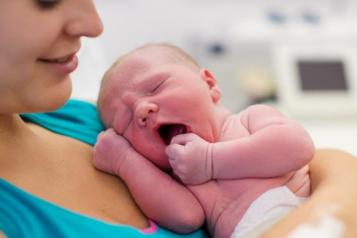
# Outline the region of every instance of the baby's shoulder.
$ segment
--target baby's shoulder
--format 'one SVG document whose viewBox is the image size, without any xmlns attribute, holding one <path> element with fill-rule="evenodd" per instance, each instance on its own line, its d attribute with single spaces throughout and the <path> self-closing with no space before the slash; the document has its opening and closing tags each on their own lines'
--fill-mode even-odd
<svg viewBox="0 0 357 238">
<path fill-rule="evenodd" d="M 286 120 L 287 118 L 285 115 L 276 108 L 272 106 L 263 104 L 255 104 L 257 105 L 252 105 L 246 108 L 239 113 L 238 116 L 243 123 L 247 125 L 248 125 L 252 122 L 257 121 L 257 120 L 261 122 L 264 121 L 269 121 L 272 119 Z"/>
<path fill-rule="evenodd" d="M 282 114 L 278 109 L 270 105 L 264 104 L 254 104 L 249 106 L 243 110 L 242 109 L 242 113 L 277 113 Z"/>
</svg>

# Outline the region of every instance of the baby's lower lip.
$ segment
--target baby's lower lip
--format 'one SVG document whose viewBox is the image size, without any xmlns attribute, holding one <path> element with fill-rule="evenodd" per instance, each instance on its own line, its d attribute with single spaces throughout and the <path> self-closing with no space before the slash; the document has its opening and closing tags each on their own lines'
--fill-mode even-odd
<svg viewBox="0 0 357 238">
<path fill-rule="evenodd" d="M 69 74 L 71 73 L 77 68 L 78 64 L 78 57 L 74 54 L 72 55 L 70 55 L 70 56 L 57 59 L 39 59 L 38 61 L 48 66 L 52 70 L 56 71 L 58 73 L 65 74 Z"/>
</svg>

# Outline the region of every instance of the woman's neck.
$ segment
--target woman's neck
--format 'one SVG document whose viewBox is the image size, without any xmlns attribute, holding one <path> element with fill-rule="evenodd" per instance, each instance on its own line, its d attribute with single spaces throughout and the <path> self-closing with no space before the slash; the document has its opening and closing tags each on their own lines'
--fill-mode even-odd
<svg viewBox="0 0 357 238">
<path fill-rule="evenodd" d="M 16 114 L 11 114 L 13 115 L 0 115 L 0 141 L 2 145 L 6 144 L 11 142 L 12 143 L 15 141 L 20 141 L 21 138 L 24 138 L 24 135 L 31 131 L 24 121 L 20 118 L 20 116 Z"/>
<path fill-rule="evenodd" d="M 0 177 L 9 179 L 15 176 L 15 172 L 19 168 L 24 167 L 24 160 L 27 163 L 32 163 L 34 158 L 40 158 L 38 148 L 40 148 L 41 139 L 33 130 L 30 126 L 21 119 L 19 115 L 14 114 L 12 115 L 0 115 Z"/>
</svg>

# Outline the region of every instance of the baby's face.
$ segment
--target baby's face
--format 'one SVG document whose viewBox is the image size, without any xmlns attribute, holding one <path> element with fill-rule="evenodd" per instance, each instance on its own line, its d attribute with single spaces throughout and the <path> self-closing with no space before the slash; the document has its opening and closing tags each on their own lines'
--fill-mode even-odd
<svg viewBox="0 0 357 238">
<path fill-rule="evenodd" d="M 157 59 L 141 57 L 138 59 L 134 57 L 126 60 L 113 72 L 111 83 L 116 90 L 113 90 L 112 100 L 115 108 L 113 126 L 116 132 L 124 136 L 138 152 L 145 156 L 161 168 L 165 169 L 169 169 L 169 164 L 164 151 L 166 146 L 170 143 L 172 138 L 176 135 L 191 132 L 195 133 L 209 141 L 213 140 L 214 103 L 211 98 L 209 87 L 201 77 L 200 72 L 195 72 L 182 65 L 162 62 L 157 62 Z"/>
</svg>

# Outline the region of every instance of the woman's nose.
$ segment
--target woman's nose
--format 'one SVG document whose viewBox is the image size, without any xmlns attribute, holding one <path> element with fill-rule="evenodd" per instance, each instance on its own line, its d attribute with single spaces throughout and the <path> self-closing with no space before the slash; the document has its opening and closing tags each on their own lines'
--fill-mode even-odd
<svg viewBox="0 0 357 238">
<path fill-rule="evenodd" d="M 65 29 L 66 33 L 71 36 L 78 37 L 84 36 L 91 37 L 95 37 L 99 35 L 103 32 L 103 25 L 95 6 L 92 0 L 87 0 L 85 1 L 80 1 L 81 5 L 74 9 L 72 9 L 70 19 L 69 19 Z"/>
<path fill-rule="evenodd" d="M 159 108 L 157 104 L 145 101 L 140 101 L 142 102 L 138 102 L 135 109 L 135 119 L 137 122 L 139 126 L 144 127 L 147 125 L 147 122 L 152 113 L 158 112 Z"/>
</svg>

